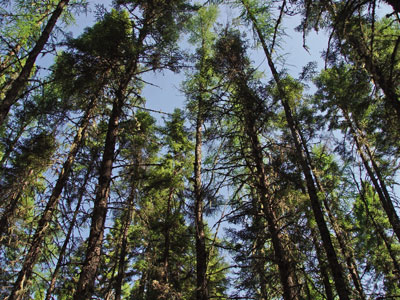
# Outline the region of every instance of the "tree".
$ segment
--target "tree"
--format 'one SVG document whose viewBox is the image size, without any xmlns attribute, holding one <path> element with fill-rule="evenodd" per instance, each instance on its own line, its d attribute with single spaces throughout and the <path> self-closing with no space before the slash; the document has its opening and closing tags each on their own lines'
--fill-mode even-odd
<svg viewBox="0 0 400 300">
<path fill-rule="evenodd" d="M 18 75 L 12 82 L 10 86 L 0 104 L 0 126 L 4 123 L 6 117 L 12 105 L 14 105 L 17 101 L 27 84 L 37 58 L 43 49 L 49 38 L 58 20 L 65 8 L 68 4 L 70 0 L 60 0 L 57 5 L 55 9 L 52 13 L 48 21 L 35 45 L 29 53 L 25 63 Z"/>
<path fill-rule="evenodd" d="M 102 161 L 99 173 L 99 180 L 92 215 L 91 227 L 85 259 L 74 299 L 87 299 L 93 292 L 95 277 L 100 261 L 109 192 L 116 144 L 119 133 L 119 124 L 128 96 L 132 93 L 139 95 L 138 86 L 135 82 L 137 73 L 144 72 L 139 64 L 144 63 L 144 69 L 148 68 L 156 70 L 168 65 L 173 66 L 174 57 L 169 53 L 167 57 L 163 54 L 172 48 L 179 34 L 175 30 L 176 22 L 186 4 L 177 0 L 174 6 L 169 6 L 165 3 L 161 2 L 154 6 L 139 2 L 135 3 L 120 1 L 118 5 L 132 5 L 133 9 L 139 9 L 138 14 L 141 18 L 139 28 L 131 21 L 126 11 L 114 11 L 110 14 L 106 15 L 103 22 L 99 22 L 80 39 L 76 40 L 75 46 L 84 53 L 99 57 L 114 66 L 111 71 L 110 82 L 107 82 L 113 98 L 112 109 L 109 120 Z M 151 41 L 151 46 L 146 44 Z"/>
<path fill-rule="evenodd" d="M 274 207 L 273 194 L 273 188 L 270 183 L 272 179 L 267 174 L 273 171 L 264 164 L 263 150 L 258 133 L 260 126 L 256 122 L 256 116 L 263 108 L 262 100 L 258 96 L 252 89 L 252 71 L 249 67 L 249 63 L 245 53 L 245 49 L 242 42 L 237 34 L 228 31 L 227 34 L 219 39 L 216 45 L 216 64 L 221 75 L 227 77 L 233 91 L 231 98 L 232 105 L 237 111 L 238 123 L 243 127 L 243 135 L 239 137 L 242 149 L 249 149 L 247 153 L 243 153 L 244 158 L 251 173 L 254 187 L 257 191 L 257 197 L 260 201 L 261 212 L 266 220 L 268 229 L 272 242 L 276 264 L 278 265 L 281 283 L 283 287 L 283 295 L 284 299 L 298 299 L 299 295 L 296 289 L 296 280 L 292 263 L 289 258 L 289 254 L 283 244 L 284 238 L 278 227 L 278 219 L 277 212 Z"/>
<path fill-rule="evenodd" d="M 202 132 L 205 120 L 207 122 L 207 107 L 209 104 L 211 95 L 210 91 L 213 79 L 212 74 L 211 60 L 212 54 L 212 46 L 215 36 L 211 31 L 217 16 L 217 9 L 213 6 L 206 8 L 202 8 L 198 11 L 198 15 L 193 19 L 189 25 L 189 29 L 191 33 L 191 42 L 199 44 L 196 57 L 196 73 L 185 84 L 185 90 L 186 96 L 191 102 L 189 105 L 195 115 L 195 126 L 196 134 L 194 168 L 194 197 L 195 201 L 194 208 L 194 217 L 196 232 L 196 274 L 197 278 L 196 299 L 201 300 L 209 299 L 209 294 L 207 280 L 207 262 L 208 256 L 206 246 L 206 242 L 205 225 L 203 220 L 204 208 L 204 186 L 202 183 L 202 158 L 203 136 Z"/>
<path fill-rule="evenodd" d="M 254 7 L 251 7 L 249 2 L 243 0 L 242 2 L 247 18 L 251 23 L 261 44 L 266 57 L 276 85 L 277 86 L 278 96 L 284 109 L 287 123 L 291 133 L 293 142 L 297 152 L 297 160 L 301 168 L 305 178 L 307 189 L 310 199 L 312 209 L 316 220 L 323 244 L 335 283 L 336 289 L 339 295 L 340 299 L 349 299 L 349 292 L 344 277 L 343 269 L 339 263 L 335 249 L 332 243 L 331 237 L 328 228 L 324 219 L 322 208 L 318 197 L 317 190 L 305 153 L 307 150 L 307 145 L 302 144 L 300 137 L 299 127 L 298 129 L 289 103 L 295 99 L 291 99 L 290 95 L 275 66 L 263 32 L 263 28 L 259 26 L 257 16 L 254 11 Z"/>
</svg>

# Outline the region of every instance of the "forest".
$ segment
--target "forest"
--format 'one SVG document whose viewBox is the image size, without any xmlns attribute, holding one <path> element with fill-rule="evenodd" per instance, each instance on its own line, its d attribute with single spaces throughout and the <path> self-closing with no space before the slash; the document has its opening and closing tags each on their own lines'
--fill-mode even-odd
<svg viewBox="0 0 400 300">
<path fill-rule="evenodd" d="M 0 300 L 84 300 L 93 299 L 116 300 L 225 300 L 236 299 L 279 300 L 351 300 L 400 299 L 400 164 L 400 0 L 214 0 L 199 2 L 184 0 L 114 0 L 94 5 L 94 0 L 0 0 Z M 179 74 L 184 78 L 177 88 L 186 100 L 171 113 L 147 108 L 145 88 L 158 85 L 152 74 Z M 297 61 L 302 71 L 296 75 L 285 67 L 285 49 L 282 45 L 292 31 L 303 37 L 301 47 L 307 51 L 314 33 L 323 33 L 323 51 L 317 62 Z M 95 22 L 77 34 L 68 31 L 73 21 L 89 13 L 95 16 Z M 298 21 L 289 29 L 285 21 L 291 18 Z M 261 57 L 263 68 L 255 61 L 255 53 Z M 174 99 L 167 97 L 164 101 L 174 106 Z M 229 8 L 232 13 L 224 16 L 224 8 Z"/>
</svg>

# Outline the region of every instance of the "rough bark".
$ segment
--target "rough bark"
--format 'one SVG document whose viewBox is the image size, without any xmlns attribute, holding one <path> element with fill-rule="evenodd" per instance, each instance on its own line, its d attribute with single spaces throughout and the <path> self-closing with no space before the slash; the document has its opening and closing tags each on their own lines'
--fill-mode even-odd
<svg viewBox="0 0 400 300">
<path fill-rule="evenodd" d="M 353 282 L 355 288 L 358 294 L 357 297 L 358 299 L 365 300 L 366 298 L 359 274 L 357 269 L 353 251 L 350 247 L 347 246 L 349 243 L 346 233 L 342 229 L 333 213 L 330 205 L 327 200 L 328 195 L 325 190 L 321 183 L 316 169 L 312 162 L 312 158 L 307 148 L 305 154 L 308 161 L 312 169 L 312 172 L 315 179 L 316 185 L 323 195 L 322 200 L 326 213 L 327 211 L 328 218 L 334 232 L 339 245 L 340 250 L 345 260 L 348 271 Z M 306 143 L 305 139 L 300 132 L 300 138 L 303 145 L 307 144 Z"/>
<path fill-rule="evenodd" d="M 325 257 L 323 255 L 323 250 L 321 247 L 318 235 L 313 225 L 311 228 L 311 234 L 313 243 L 316 250 L 317 258 L 319 266 L 319 270 L 321 275 L 324 286 L 326 298 L 328 300 L 334 300 L 334 297 L 329 275 L 328 268 Z"/>
<path fill-rule="evenodd" d="M 358 294 L 357 297 L 358 299 L 365 300 L 366 298 L 356 264 L 354 256 L 352 249 L 347 246 L 349 244 L 346 235 L 341 228 L 332 212 L 332 211 L 326 197 L 324 197 L 323 201 L 325 209 L 327 212 L 330 223 L 335 233 L 336 238 L 338 242 L 341 252 L 346 262 L 346 264 L 355 288 Z M 325 194 L 324 190 L 321 185 L 317 178 L 317 184 L 320 190 Z"/>
<path fill-rule="evenodd" d="M 27 59 L 25 64 L 18 76 L 13 82 L 10 88 L 7 92 L 4 99 L 0 102 L 0 124 L 1 126 L 4 122 L 12 105 L 14 105 L 23 91 L 27 84 L 30 75 L 32 71 L 36 60 L 41 51 L 42 51 L 50 36 L 50 35 L 54 28 L 58 19 L 69 2 L 69 0 L 60 0 L 56 8 L 49 19 L 33 49 L 30 52 Z"/>
<path fill-rule="evenodd" d="M 91 224 L 86 254 L 75 294 L 73 300 L 81 300 L 90 299 L 94 289 L 94 284 L 97 271 L 100 262 L 105 223 L 107 211 L 108 198 L 115 152 L 116 141 L 118 134 L 119 121 L 122 111 L 123 104 L 125 99 L 121 90 L 119 94 L 114 100 L 112 111 L 109 120 L 102 161 L 99 171 L 99 177 L 92 215 Z"/>
</svg>

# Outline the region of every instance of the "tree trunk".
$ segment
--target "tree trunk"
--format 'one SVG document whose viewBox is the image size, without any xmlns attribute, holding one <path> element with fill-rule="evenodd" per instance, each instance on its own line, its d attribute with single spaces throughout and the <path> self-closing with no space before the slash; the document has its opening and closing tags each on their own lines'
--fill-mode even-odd
<svg viewBox="0 0 400 300">
<path fill-rule="evenodd" d="M 10 220 L 15 214 L 17 210 L 19 202 L 20 199 L 22 195 L 29 183 L 28 179 L 26 179 L 19 187 L 18 185 L 15 187 L 11 197 L 9 197 L 9 203 L 4 210 L 3 214 L 0 220 L 0 243 L 6 236 L 6 235 L 10 233 L 10 226 L 11 228 Z M 33 170 L 29 170 L 27 174 L 27 178 L 29 177 L 33 174 Z"/>
<path fill-rule="evenodd" d="M 164 230 L 164 242 L 163 259 L 162 257 L 163 264 L 163 268 L 164 268 L 162 276 L 162 281 L 167 284 L 169 281 L 169 262 L 171 238 L 170 236 L 171 234 L 170 230 L 171 210 L 173 197 L 175 188 L 171 187 L 173 188 L 170 188 L 169 193 L 167 200 L 167 208 L 165 217 Z M 176 172 L 174 169 L 173 176 L 176 176 Z"/>
<path fill-rule="evenodd" d="M 259 278 L 259 291 L 257 294 L 259 300 L 268 300 L 268 295 L 266 287 L 267 286 L 267 282 L 265 274 L 265 256 L 266 256 L 264 247 L 266 238 L 265 239 L 264 233 L 265 225 L 261 218 L 260 213 L 259 201 L 255 195 L 253 196 L 253 207 L 256 206 L 256 213 L 254 222 L 257 229 L 257 235 L 255 239 L 252 253 L 252 257 L 254 268 Z"/>
<path fill-rule="evenodd" d="M 93 292 L 95 279 L 100 261 L 103 238 L 107 209 L 108 199 L 114 159 L 116 142 L 118 134 L 119 121 L 122 111 L 122 109 L 125 98 L 121 90 L 118 95 L 114 100 L 111 115 L 109 120 L 103 155 L 102 161 L 99 171 L 99 177 L 92 215 L 90 231 L 85 258 L 74 297 L 73 300 L 81 300 L 90 299 Z"/>
<path fill-rule="evenodd" d="M 299 299 L 298 285 L 296 284 L 295 273 L 287 252 L 282 242 L 283 238 L 277 225 L 278 219 L 274 210 L 272 202 L 273 195 L 271 195 L 267 173 L 263 159 L 263 151 L 257 133 L 255 121 L 257 119 L 253 106 L 256 103 L 250 89 L 244 83 L 243 79 L 240 88 L 239 95 L 243 112 L 243 117 L 246 135 L 249 139 L 249 144 L 248 146 L 251 150 L 252 160 L 254 161 L 255 169 L 254 177 L 264 216 L 267 222 L 267 227 L 271 237 L 276 263 L 279 269 L 280 279 L 283 289 L 283 298 L 286 300 L 294 300 Z M 249 169 L 253 168 L 250 164 Z"/>
<path fill-rule="evenodd" d="M 13 287 L 9 300 L 19 300 L 23 298 L 24 283 L 30 280 L 33 268 L 38 258 L 41 251 L 41 247 L 50 223 L 60 198 L 62 192 L 69 176 L 70 171 L 78 151 L 79 150 L 83 140 L 85 132 L 95 107 L 96 99 L 92 99 L 84 116 L 81 121 L 81 124 L 77 132 L 67 158 L 60 173 L 55 186 L 43 213 L 38 223 L 38 226 L 30 244 L 30 249 L 25 258 L 23 266 Z"/>
<path fill-rule="evenodd" d="M 133 207 L 135 195 L 135 189 L 136 188 L 132 187 L 127 203 L 128 206 L 126 216 L 124 220 L 122 231 L 122 236 L 121 249 L 119 257 L 118 268 L 118 272 L 115 283 L 115 295 L 114 300 L 121 300 L 123 280 L 125 275 L 126 255 L 127 255 L 128 239 L 129 228 L 132 220 L 133 211 Z"/>
<path fill-rule="evenodd" d="M 310 226 L 312 239 L 314 246 L 316 250 L 317 257 L 319 268 L 324 286 L 326 297 L 327 300 L 334 300 L 334 297 L 330 280 L 329 276 L 328 267 L 325 260 L 325 257 L 323 257 L 323 251 L 321 247 L 318 235 L 314 227 L 315 226 L 310 225 L 310 222 L 308 222 L 309 226 Z"/>
<path fill-rule="evenodd" d="M 52 277 L 49 288 L 47 290 L 45 300 L 50 300 L 53 293 L 58 276 L 60 270 L 64 259 L 65 253 L 73 231 L 75 224 L 77 218 L 79 213 L 81 204 L 83 199 L 84 193 L 86 190 L 86 186 L 89 180 L 92 168 L 93 168 L 93 164 L 87 168 L 87 172 L 83 182 L 79 190 L 79 196 L 74 212 L 72 219 L 69 226 L 67 234 L 66 234 L 64 242 L 60 251 L 57 263 L 55 268 L 52 274 Z M 94 163 L 94 160 L 91 161 Z"/>
<path fill-rule="evenodd" d="M 318 197 L 317 192 L 310 168 L 304 156 L 304 152 L 299 137 L 288 101 L 287 96 L 282 84 L 278 73 L 273 62 L 272 57 L 269 51 L 265 40 L 262 33 L 259 28 L 256 19 L 252 13 L 246 1 L 247 0 L 241 0 L 244 6 L 261 43 L 275 82 L 277 86 L 281 102 L 284 109 L 287 123 L 291 132 L 297 155 L 297 160 L 301 167 L 306 180 L 307 190 L 316 222 L 323 242 L 323 246 L 326 252 L 328 261 L 330 266 L 335 284 L 340 300 L 349 300 L 349 293 L 344 276 L 344 271 L 338 260 L 335 249 L 332 242 L 329 230 L 324 219 L 322 208 Z"/>
<path fill-rule="evenodd" d="M 346 262 L 347 267 L 355 288 L 358 294 L 357 297 L 358 299 L 365 300 L 366 298 L 356 264 L 354 257 L 354 254 L 351 248 L 347 246 L 349 243 L 346 235 L 343 231 L 336 218 L 333 214 L 327 198 L 327 194 L 325 190 L 320 181 L 315 168 L 312 162 L 312 158 L 307 148 L 305 154 L 308 161 L 312 169 L 316 184 L 318 188 L 324 196 L 322 200 L 329 219 L 331 225 L 333 229 L 340 248 L 342 254 Z M 301 133 L 299 134 L 303 145 L 305 145 L 306 141 Z"/>
<path fill-rule="evenodd" d="M 15 104 L 18 98 L 23 91 L 27 84 L 30 75 L 33 69 L 34 64 L 38 56 L 43 49 L 49 38 L 51 33 L 55 26 L 58 19 L 61 15 L 64 9 L 68 4 L 70 0 L 60 0 L 56 8 L 52 14 L 45 27 L 41 35 L 36 43 L 34 47 L 29 54 L 25 64 L 17 78 L 13 82 L 10 88 L 7 92 L 4 99 L 0 103 L 0 127 L 4 122 L 12 105 Z"/>
<path fill-rule="evenodd" d="M 343 114 L 347 122 L 357 148 L 359 154 L 362 160 L 363 164 L 366 169 L 367 173 L 371 180 L 378 195 L 383 208 L 393 229 L 393 230 L 396 235 L 398 240 L 400 241 L 400 220 L 393 205 L 393 203 L 387 190 L 386 185 L 383 179 L 378 166 L 376 164 L 375 160 L 369 147 L 365 142 L 363 142 L 366 138 L 362 136 L 360 137 L 357 133 L 362 131 L 359 129 L 353 127 L 354 122 L 351 120 L 349 115 L 346 110 L 342 109 Z M 369 160 L 372 163 L 372 169 L 369 164 Z M 366 148 L 367 153 L 363 152 Z"/>
<path fill-rule="evenodd" d="M 396 254 L 393 250 L 392 246 L 381 225 L 376 222 L 374 217 L 371 213 L 368 206 L 366 199 L 365 200 L 364 189 L 360 190 L 357 183 L 357 189 L 358 187 L 360 197 L 364 204 L 367 216 L 368 217 L 369 217 L 372 223 L 379 235 L 382 239 L 383 240 L 385 245 L 392 260 L 394 268 L 394 272 L 399 280 L 400 280 L 400 265 L 397 259 Z"/>
<path fill-rule="evenodd" d="M 338 223 L 332 212 L 326 197 L 324 197 L 323 201 L 325 209 L 327 212 L 329 220 L 334 231 L 342 254 L 345 259 L 347 267 L 353 282 L 354 286 L 357 291 L 358 295 L 357 294 L 357 299 L 365 300 L 366 298 L 362 285 L 354 257 L 354 254 L 351 248 L 347 246 L 349 243 L 346 237 L 346 235 L 341 228 Z M 322 193 L 325 194 L 324 190 L 317 178 L 317 184 Z"/>
<path fill-rule="evenodd" d="M 196 273 L 197 277 L 196 296 L 196 300 L 208 300 L 207 274 L 207 254 L 205 240 L 205 235 L 203 217 L 203 197 L 201 177 L 202 142 L 203 111 L 203 100 L 200 94 L 198 102 L 198 110 L 196 124 L 196 137 L 195 152 L 194 173 L 195 177 L 194 182 L 195 206 L 195 217 L 196 239 Z"/>
</svg>

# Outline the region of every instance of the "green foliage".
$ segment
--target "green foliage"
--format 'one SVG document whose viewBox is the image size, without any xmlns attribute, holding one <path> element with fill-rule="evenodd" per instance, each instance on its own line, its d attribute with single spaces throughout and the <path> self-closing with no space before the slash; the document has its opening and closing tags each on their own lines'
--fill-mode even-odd
<svg viewBox="0 0 400 300">
<path fill-rule="evenodd" d="M 397 272 L 393 267 L 393 258 L 398 260 L 400 256 L 400 246 L 398 242 L 390 236 L 390 224 L 381 207 L 378 196 L 371 185 L 365 182 L 357 198 L 353 208 L 356 219 L 356 229 L 355 233 L 356 237 L 355 251 L 359 257 L 361 264 L 365 265 L 365 271 L 376 282 L 383 280 L 383 290 L 388 295 L 399 295 L 399 290 Z M 382 293 L 381 288 L 377 284 L 370 288 L 377 293 Z M 390 256 L 385 243 L 389 244 L 392 249 L 394 258 Z M 387 235 L 389 232 L 389 236 L 383 237 L 382 234 Z"/>
</svg>

